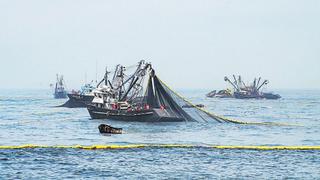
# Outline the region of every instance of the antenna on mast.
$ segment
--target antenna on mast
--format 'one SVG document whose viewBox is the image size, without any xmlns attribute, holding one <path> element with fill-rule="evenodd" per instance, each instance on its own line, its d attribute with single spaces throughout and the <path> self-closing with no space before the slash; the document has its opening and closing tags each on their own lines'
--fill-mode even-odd
<svg viewBox="0 0 320 180">
<path fill-rule="evenodd" d="M 109 72 L 107 66 L 105 69 L 105 75 L 104 78 L 106 87 L 108 84 L 108 74 L 112 72 Z"/>
<path fill-rule="evenodd" d="M 97 74 L 98 64 L 98 60 L 96 60 L 96 68 L 95 81 L 97 84 Z"/>
<path fill-rule="evenodd" d="M 85 84 L 87 84 L 87 72 L 85 72 Z"/>
</svg>

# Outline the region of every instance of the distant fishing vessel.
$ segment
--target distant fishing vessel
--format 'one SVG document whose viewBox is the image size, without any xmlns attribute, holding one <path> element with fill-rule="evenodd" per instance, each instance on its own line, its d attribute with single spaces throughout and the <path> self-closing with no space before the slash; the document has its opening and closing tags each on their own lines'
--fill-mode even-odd
<svg viewBox="0 0 320 180">
<path fill-rule="evenodd" d="M 224 78 L 225 81 L 230 83 L 233 87 L 233 93 L 229 90 L 222 90 L 217 93 L 215 92 L 217 91 L 212 91 L 205 96 L 210 97 L 216 97 L 221 98 L 230 97 L 238 99 L 278 99 L 282 97 L 278 94 L 270 93 L 266 93 L 261 91 L 261 88 L 269 83 L 269 80 L 264 80 L 260 85 L 261 80 L 261 76 L 257 79 L 256 77 L 251 85 L 246 85 L 242 79 L 239 75 L 237 79 L 235 75 L 233 75 L 234 82 L 233 80 L 233 82 L 227 77 Z"/>
<path fill-rule="evenodd" d="M 76 108 L 85 107 L 90 103 L 91 103 L 94 97 L 93 93 L 91 92 L 97 87 L 95 87 L 90 84 L 85 84 L 81 89 L 81 91 L 74 91 L 74 90 L 67 94 L 67 95 L 69 99 L 66 103 L 61 106 L 62 107 Z"/>
<path fill-rule="evenodd" d="M 57 73 L 56 77 L 57 76 L 55 87 L 54 94 L 54 98 L 59 99 L 63 98 L 67 98 L 67 93 L 65 89 L 65 83 L 63 77 L 63 75 L 60 75 L 60 77 Z"/>
<path fill-rule="evenodd" d="M 88 104 L 90 104 L 92 101 L 94 97 L 94 95 L 93 91 L 98 88 L 103 86 L 107 86 L 108 84 L 109 83 L 105 80 L 110 72 L 109 72 L 106 70 L 104 77 L 96 86 L 93 86 L 93 82 L 86 84 L 82 87 L 81 86 L 81 91 L 74 91 L 74 90 L 67 94 L 67 95 L 69 99 L 67 102 L 60 106 L 60 107 L 77 108 L 86 108 Z"/>
</svg>

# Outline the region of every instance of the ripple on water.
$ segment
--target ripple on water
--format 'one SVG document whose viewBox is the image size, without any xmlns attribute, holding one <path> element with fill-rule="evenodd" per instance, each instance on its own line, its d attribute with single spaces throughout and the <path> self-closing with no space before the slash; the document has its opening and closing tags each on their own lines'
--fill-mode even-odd
<svg viewBox="0 0 320 180">
<path fill-rule="evenodd" d="M 156 123 L 122 122 L 106 120 L 91 120 L 86 109 L 51 108 L 66 101 L 52 99 L 52 94 L 44 91 L 11 91 L 9 92 L 1 92 L 0 105 L 0 130 L 1 145 L 41 144 L 46 145 L 73 145 L 80 144 L 84 145 L 101 144 L 181 144 L 204 145 L 320 145 L 320 105 L 316 103 L 320 102 L 319 92 L 282 92 L 281 94 L 284 98 L 278 101 L 254 100 L 216 99 L 204 98 L 205 93 L 194 92 L 181 92 L 187 97 L 192 97 L 194 102 L 205 104 L 206 108 L 215 113 L 233 119 L 238 119 L 252 122 L 256 121 L 264 122 L 297 123 L 301 126 L 266 126 L 213 123 Z M 275 179 L 286 178 L 310 179 L 319 177 L 319 152 L 311 151 L 259 151 L 237 150 L 212 150 L 203 148 L 173 149 L 147 148 L 143 149 L 113 150 L 92 151 L 69 149 L 0 150 L 0 173 L 4 178 L 15 179 L 43 179 L 61 177 L 61 179 L 68 178 L 82 178 L 121 177 L 126 176 L 130 179 L 153 178 L 184 178 L 189 179 L 210 178 L 237 178 L 241 177 L 250 179 L 256 176 Z M 101 135 L 97 128 L 100 123 L 106 123 L 116 127 L 122 127 L 126 133 L 119 135 Z"/>
<path fill-rule="evenodd" d="M 0 169 L 3 178 L 9 178 L 17 174 L 16 178 L 36 179 L 41 178 L 80 178 L 87 177 L 94 178 L 111 177 L 144 178 L 223 178 L 221 177 L 236 178 L 243 177 L 250 178 L 254 178 L 258 176 L 262 178 L 315 178 L 320 176 L 320 172 L 316 170 L 320 168 L 319 151 L 267 151 L 245 150 L 224 150 L 201 148 L 190 148 L 186 149 L 180 148 L 146 148 L 142 149 L 102 150 L 91 151 L 72 149 L 42 149 L 0 150 L 0 159 L 6 163 L 5 167 Z M 8 165 L 10 165 L 10 172 L 8 172 Z"/>
</svg>

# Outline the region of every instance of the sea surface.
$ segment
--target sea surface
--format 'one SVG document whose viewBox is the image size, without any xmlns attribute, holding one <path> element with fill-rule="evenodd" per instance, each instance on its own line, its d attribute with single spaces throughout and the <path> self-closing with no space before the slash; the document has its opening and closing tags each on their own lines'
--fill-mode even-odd
<svg viewBox="0 0 320 180">
<path fill-rule="evenodd" d="M 206 90 L 180 90 L 179 92 L 194 103 L 203 103 L 208 111 L 232 119 L 250 122 L 272 122 L 288 124 L 283 126 L 249 125 L 210 122 L 206 123 L 189 122 L 185 123 L 157 123 L 125 122 L 106 120 L 92 120 L 85 108 L 72 109 L 53 107 L 63 104 L 67 99 L 58 100 L 54 99 L 51 90 L 0 90 L 0 146 L 32 144 L 39 145 L 96 145 L 115 144 L 119 145 L 142 144 L 171 144 L 194 145 L 194 148 L 168 148 L 154 147 L 123 149 L 90 150 L 76 149 L 41 148 L 37 149 L 0 149 L 0 179 L 98 179 L 102 178 L 113 179 L 207 179 L 219 178 L 252 179 L 258 178 L 271 179 L 291 178 L 296 179 L 320 179 L 320 151 L 276 150 L 265 151 L 257 150 L 215 149 L 205 147 L 212 145 L 270 145 L 307 146 L 320 145 L 320 90 L 282 90 L 276 91 L 284 97 L 279 100 L 246 100 L 205 98 Z M 125 133 L 117 135 L 101 135 L 98 130 L 98 125 L 105 123 L 124 129 Z"/>
</svg>

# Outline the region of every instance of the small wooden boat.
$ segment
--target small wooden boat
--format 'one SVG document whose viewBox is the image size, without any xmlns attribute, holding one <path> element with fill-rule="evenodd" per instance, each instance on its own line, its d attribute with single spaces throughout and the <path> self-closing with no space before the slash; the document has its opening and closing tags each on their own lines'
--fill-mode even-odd
<svg viewBox="0 0 320 180">
<path fill-rule="evenodd" d="M 103 124 L 102 124 L 98 126 L 99 132 L 101 133 L 116 134 L 122 134 L 122 128 L 116 128 L 109 125 Z"/>
</svg>

